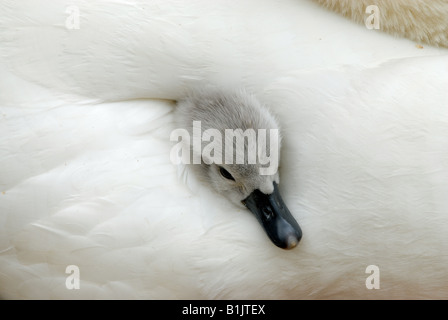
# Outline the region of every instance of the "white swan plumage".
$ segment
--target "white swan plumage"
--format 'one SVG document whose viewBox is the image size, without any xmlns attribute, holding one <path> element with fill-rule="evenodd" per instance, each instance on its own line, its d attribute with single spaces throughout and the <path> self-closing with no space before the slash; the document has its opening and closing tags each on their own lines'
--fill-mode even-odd
<svg viewBox="0 0 448 320">
<path fill-rule="evenodd" d="M 448 51 L 365 28 L 324 9 L 312 1 L 192 1 L 59 1 L 50 5 L 44 0 L 22 1 L 4 0 L 0 4 L 1 83 L 0 108 L 0 297 L 6 299 L 361 299 L 448 298 L 446 267 L 448 263 L 448 145 Z M 272 244 L 246 209 L 237 207 L 201 183 L 187 184 L 180 179 L 178 169 L 170 160 L 170 134 L 175 127 L 174 104 L 190 89 L 209 85 L 219 88 L 245 88 L 275 112 L 283 133 L 280 169 L 282 196 L 303 230 L 303 240 L 293 249 L 285 252 Z M 80 269 L 80 289 L 67 287 L 70 265 Z M 368 289 L 369 265 L 378 267 L 380 288 Z"/>
</svg>

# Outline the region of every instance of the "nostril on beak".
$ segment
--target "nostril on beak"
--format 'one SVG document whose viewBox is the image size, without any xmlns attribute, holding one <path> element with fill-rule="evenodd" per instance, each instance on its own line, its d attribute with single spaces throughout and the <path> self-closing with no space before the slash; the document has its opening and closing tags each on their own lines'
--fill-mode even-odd
<svg viewBox="0 0 448 320">
<path fill-rule="evenodd" d="M 272 218 L 273 214 L 272 210 L 268 207 L 266 207 L 262 209 L 262 211 L 266 219 L 269 220 Z"/>
</svg>

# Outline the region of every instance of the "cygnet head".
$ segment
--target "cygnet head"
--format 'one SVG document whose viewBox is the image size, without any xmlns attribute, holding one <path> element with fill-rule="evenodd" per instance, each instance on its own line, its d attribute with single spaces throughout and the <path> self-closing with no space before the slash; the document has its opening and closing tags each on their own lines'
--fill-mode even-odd
<svg viewBox="0 0 448 320">
<path fill-rule="evenodd" d="M 296 246 L 300 240 L 302 235 L 301 229 L 282 200 L 278 189 L 279 179 L 278 167 L 280 156 L 281 140 L 278 123 L 274 116 L 254 96 L 242 91 L 223 92 L 219 91 L 201 90 L 189 94 L 183 99 L 178 101 L 176 116 L 179 128 L 185 129 L 188 133 L 189 139 L 182 139 L 185 150 L 189 149 L 189 156 L 185 158 L 201 181 L 210 185 L 218 193 L 223 195 L 236 205 L 246 207 L 253 212 L 274 244 L 285 249 L 290 249 Z"/>
</svg>

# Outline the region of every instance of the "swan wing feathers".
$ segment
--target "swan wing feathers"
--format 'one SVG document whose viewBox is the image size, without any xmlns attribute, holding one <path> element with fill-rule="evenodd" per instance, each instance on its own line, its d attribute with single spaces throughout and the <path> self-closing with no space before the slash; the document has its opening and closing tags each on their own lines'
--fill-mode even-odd
<svg viewBox="0 0 448 320">
<path fill-rule="evenodd" d="M 0 39 L 2 43 L 0 113 L 0 297 L 30 299 L 197 299 L 447 298 L 448 173 L 447 52 L 438 48 L 419 49 L 410 40 L 398 39 L 353 24 L 311 2 L 228 1 L 143 1 L 137 2 L 79 1 L 79 30 L 74 27 L 76 11 L 71 2 L 19 1 L 6 0 L 1 2 Z M 181 170 L 170 161 L 175 104 L 188 90 L 208 84 L 218 87 L 245 87 L 276 114 L 283 133 L 283 148 L 280 167 L 282 196 L 303 229 L 304 237 L 297 248 L 286 252 L 272 245 L 250 212 L 232 205 L 201 183 L 183 183 Z M 376 265 L 381 273 L 380 290 L 366 289 L 367 266 Z M 74 287 L 77 267 L 80 288 Z"/>
</svg>

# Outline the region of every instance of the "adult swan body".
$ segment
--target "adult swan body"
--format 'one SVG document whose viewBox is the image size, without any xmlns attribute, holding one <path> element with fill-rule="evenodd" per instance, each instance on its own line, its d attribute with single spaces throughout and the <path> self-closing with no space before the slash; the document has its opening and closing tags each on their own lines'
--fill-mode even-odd
<svg viewBox="0 0 448 320">
<path fill-rule="evenodd" d="M 357 25 L 308 1 L 153 1 L 58 1 L 50 5 L 44 0 L 23 1 L 3 0 L 0 5 L 0 86 L 0 297 L 5 298 L 69 299 L 74 298 L 205 299 L 448 298 L 448 204 L 446 195 L 448 191 L 448 58 L 446 50 L 398 38 Z M 293 250 L 283 250 L 273 245 L 249 211 L 212 190 L 193 175 L 186 175 L 170 161 L 170 134 L 176 127 L 173 101 L 181 101 L 188 91 L 207 86 L 218 88 L 244 88 L 276 114 L 283 138 L 279 169 L 282 198 L 303 232 L 303 237 Z M 77 269 L 79 283 L 73 281 Z"/>
</svg>

